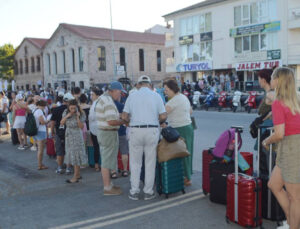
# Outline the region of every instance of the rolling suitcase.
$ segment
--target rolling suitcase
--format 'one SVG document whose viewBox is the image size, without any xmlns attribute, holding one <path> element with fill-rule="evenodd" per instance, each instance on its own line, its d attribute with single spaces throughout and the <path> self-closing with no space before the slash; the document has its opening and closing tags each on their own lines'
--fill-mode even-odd
<svg viewBox="0 0 300 229">
<path fill-rule="evenodd" d="M 87 146 L 88 159 L 88 163 L 91 168 L 94 168 L 95 166 L 94 151 L 94 146 Z M 99 160 L 98 164 L 101 165 L 101 155 L 99 155 Z"/>
<path fill-rule="evenodd" d="M 253 175 L 253 153 L 249 152 L 240 152 L 240 153 L 244 158 L 249 165 L 250 167 L 249 169 L 245 171 L 245 174 L 251 176 Z"/>
<path fill-rule="evenodd" d="M 210 179 L 210 201 L 215 203 L 222 204 L 226 205 L 227 199 L 226 191 L 227 191 L 227 175 L 234 172 L 234 162 L 232 161 L 228 162 L 230 163 L 221 162 L 214 160 L 210 163 L 209 167 Z"/>
<path fill-rule="evenodd" d="M 258 146 L 258 153 L 260 154 L 260 158 L 262 163 L 260 165 L 260 172 L 259 174 L 262 181 L 262 218 L 267 219 L 272 221 L 276 221 L 278 226 L 279 226 L 281 221 L 285 220 L 285 215 L 282 209 L 277 200 L 270 190 L 267 185 L 270 178 L 270 176 L 275 165 L 276 156 L 276 152 L 273 151 L 273 147 L 271 144 L 269 152 L 266 152 L 266 150 L 263 150 L 261 143 L 259 148 Z M 263 126 L 260 127 L 263 128 L 267 128 L 269 128 L 268 129 L 265 135 L 265 136 L 269 136 L 272 132 L 271 127 Z M 258 133 L 259 142 L 262 142 L 260 138 L 261 138 L 261 128 Z M 266 167 L 268 171 L 266 173 Z"/>
<path fill-rule="evenodd" d="M 47 138 L 47 144 L 46 142 L 47 146 L 47 155 L 51 158 L 55 158 L 56 156 L 55 147 L 53 138 Z"/>
<path fill-rule="evenodd" d="M 184 178 L 183 163 L 183 159 L 181 158 L 175 158 L 177 159 L 170 160 L 166 162 L 158 163 L 157 162 L 156 175 L 156 188 L 159 195 L 164 194 L 168 199 L 168 195 L 172 193 L 180 192 L 180 190 L 183 194 L 185 193 L 184 186 Z"/>
<path fill-rule="evenodd" d="M 213 159 L 212 150 L 213 149 L 208 149 L 210 150 L 203 150 L 202 155 L 202 186 L 203 192 L 206 196 L 209 192 L 210 194 L 210 178 L 209 169 L 209 165 Z"/>
<path fill-rule="evenodd" d="M 260 179 L 255 177 L 244 174 L 238 173 L 238 147 L 235 143 L 235 174 L 229 174 L 227 178 L 227 199 L 226 218 L 227 222 L 231 221 L 248 228 L 260 226 L 262 229 L 262 223 L 261 200 L 261 195 L 262 183 Z M 238 136 L 238 132 L 242 133 L 242 127 L 232 127 L 236 129 L 235 134 L 236 140 Z"/>
<path fill-rule="evenodd" d="M 17 135 L 17 130 L 13 128 L 11 128 L 11 136 L 12 144 L 15 145 L 19 144 L 18 133 Z"/>
</svg>

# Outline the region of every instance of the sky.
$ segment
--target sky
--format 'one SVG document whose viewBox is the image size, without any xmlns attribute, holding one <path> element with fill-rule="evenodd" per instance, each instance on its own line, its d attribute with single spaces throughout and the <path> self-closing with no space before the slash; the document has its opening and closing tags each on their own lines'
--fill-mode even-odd
<svg viewBox="0 0 300 229">
<path fill-rule="evenodd" d="M 0 46 L 7 43 L 13 44 L 14 47 L 18 46 L 22 41 L 24 37 L 50 38 L 60 23 L 65 23 L 90 26 L 110 28 L 110 9 L 109 0 L 0 0 Z M 112 10 L 112 23 L 114 29 L 118 29 L 143 32 L 148 29 L 157 24 L 166 25 L 163 16 L 164 15 L 200 2 L 204 0 L 111 0 Z"/>
</svg>

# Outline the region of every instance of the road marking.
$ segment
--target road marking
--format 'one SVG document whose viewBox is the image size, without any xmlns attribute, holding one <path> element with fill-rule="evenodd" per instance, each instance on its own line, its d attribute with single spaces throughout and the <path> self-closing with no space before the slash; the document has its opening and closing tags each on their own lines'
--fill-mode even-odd
<svg viewBox="0 0 300 229">
<path fill-rule="evenodd" d="M 158 207 L 148 210 L 138 213 L 132 215 L 126 216 L 120 218 L 114 219 L 100 223 L 84 227 L 80 227 L 80 229 L 92 229 L 99 228 L 110 225 L 114 224 L 131 219 L 146 215 L 153 213 L 170 208 L 184 204 L 190 202 L 194 201 L 198 199 L 201 199 L 206 196 L 203 194 L 196 196 L 186 199 L 170 204 L 160 207 Z"/>
<path fill-rule="evenodd" d="M 202 189 L 198 189 L 189 193 L 165 200 L 164 200 L 150 204 L 132 209 L 120 212 L 105 216 L 95 218 L 70 224 L 63 225 L 55 227 L 49 228 L 52 229 L 66 229 L 71 228 L 78 227 L 82 225 L 93 223 L 95 222 L 104 220 L 120 216 L 125 215 L 139 211 L 144 210 L 148 208 L 154 207 L 162 205 L 178 200 L 194 195 L 203 193 L 203 191 Z"/>
</svg>

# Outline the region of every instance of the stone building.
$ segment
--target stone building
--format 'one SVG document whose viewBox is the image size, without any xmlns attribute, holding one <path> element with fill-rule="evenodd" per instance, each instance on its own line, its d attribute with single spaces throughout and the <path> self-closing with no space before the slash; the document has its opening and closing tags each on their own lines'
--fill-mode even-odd
<svg viewBox="0 0 300 229">
<path fill-rule="evenodd" d="M 135 82 L 139 76 L 146 74 L 150 76 L 154 82 L 159 82 L 166 77 L 165 50 L 165 36 L 151 33 L 143 33 L 118 30 L 113 30 L 114 42 L 114 46 L 112 46 L 111 33 L 111 29 L 75 25 L 62 23 L 57 29 L 45 45 L 43 49 L 44 74 L 45 78 L 45 87 L 52 87 L 62 86 L 68 89 L 77 86 L 83 89 L 86 89 L 93 85 L 105 83 L 122 78 L 127 78 Z M 115 65 L 113 62 L 113 52 L 115 59 Z"/>
<path fill-rule="evenodd" d="M 47 41 L 47 39 L 35 38 L 24 38 L 23 40 L 16 50 L 14 60 L 15 60 L 14 67 L 15 76 L 16 84 L 16 90 L 22 90 L 35 89 L 43 85 L 44 79 L 43 63 L 42 56 L 42 51 L 43 47 Z"/>
</svg>

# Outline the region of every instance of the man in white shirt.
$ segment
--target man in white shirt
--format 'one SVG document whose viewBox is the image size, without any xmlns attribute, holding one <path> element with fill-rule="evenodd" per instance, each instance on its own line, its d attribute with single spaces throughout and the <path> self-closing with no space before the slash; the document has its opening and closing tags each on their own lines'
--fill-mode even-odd
<svg viewBox="0 0 300 229">
<path fill-rule="evenodd" d="M 129 195 L 129 198 L 133 200 L 138 200 L 140 191 L 139 187 L 143 153 L 145 156 L 145 167 L 144 198 L 145 200 L 149 200 L 155 198 L 155 194 L 153 190 L 155 174 L 156 158 L 156 150 L 159 138 L 159 125 L 166 120 L 167 116 L 163 102 L 159 94 L 151 90 L 151 81 L 149 76 L 143 75 L 138 79 L 138 83 L 141 89 L 130 94 L 127 100 L 121 117 L 128 122 L 130 119 L 129 143 L 131 178 L 131 187 Z"/>
</svg>

